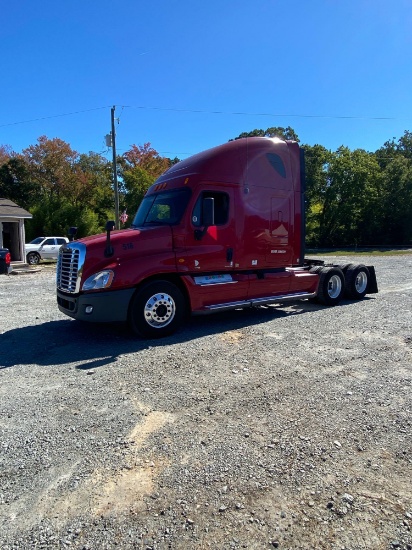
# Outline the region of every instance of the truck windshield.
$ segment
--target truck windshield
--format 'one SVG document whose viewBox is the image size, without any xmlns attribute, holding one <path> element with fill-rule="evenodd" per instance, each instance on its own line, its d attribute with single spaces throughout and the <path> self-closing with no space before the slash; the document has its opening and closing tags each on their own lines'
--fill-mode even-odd
<svg viewBox="0 0 412 550">
<path fill-rule="evenodd" d="M 186 188 L 162 192 L 144 197 L 140 205 L 133 221 L 132 227 L 140 227 L 148 225 L 175 225 L 179 223 L 188 203 L 191 193 L 190 189 Z"/>
</svg>

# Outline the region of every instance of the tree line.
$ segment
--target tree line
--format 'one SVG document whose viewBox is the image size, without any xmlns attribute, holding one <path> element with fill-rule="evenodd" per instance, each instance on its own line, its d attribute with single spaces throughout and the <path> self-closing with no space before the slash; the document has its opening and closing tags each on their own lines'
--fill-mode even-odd
<svg viewBox="0 0 412 550">
<path fill-rule="evenodd" d="M 389 140 L 377 151 L 371 152 L 361 149 L 351 150 L 343 145 L 333 152 L 321 145 L 299 144 L 305 149 L 306 177 L 306 207 L 307 245 L 313 247 L 337 247 L 371 245 L 412 245 L 412 133 L 406 130 L 401 138 Z M 113 219 L 114 201 L 112 163 L 99 153 L 79 154 L 61 139 L 42 136 L 35 143 L 17 154 L 7 146 L 0 146 L 0 195 L 29 210 L 34 218 L 26 222 L 26 233 L 28 241 L 39 235 L 67 235 L 68 227 L 77 226 L 79 237 L 102 232 L 108 219 Z M 148 143 L 134 146 L 117 158 L 120 211 L 127 211 L 129 218 L 124 227 L 128 226 L 147 189 L 159 175 L 180 159 L 163 157 Z M 260 136 L 277 137 L 301 141 L 292 127 L 272 127 L 245 132 L 234 138 Z"/>
<path fill-rule="evenodd" d="M 80 154 L 72 149 L 70 145 L 59 138 L 49 139 L 45 136 L 41 136 L 35 145 L 31 145 L 20 153 L 13 153 L 8 146 L 0 146 L 0 196 L 9 199 L 30 212 L 34 217 L 26 222 L 26 241 L 41 235 L 67 235 L 69 227 L 77 226 L 77 236 L 80 237 L 103 232 L 107 221 L 114 219 L 114 196 L 112 163 L 99 153 Z M 119 200 L 120 210 L 127 212 L 133 216 L 146 191 L 158 176 L 178 160 L 162 157 L 151 146 L 149 142 L 141 146 L 134 145 L 117 160 L 119 188 Z M 130 224 L 130 217 L 126 226 Z"/>
</svg>

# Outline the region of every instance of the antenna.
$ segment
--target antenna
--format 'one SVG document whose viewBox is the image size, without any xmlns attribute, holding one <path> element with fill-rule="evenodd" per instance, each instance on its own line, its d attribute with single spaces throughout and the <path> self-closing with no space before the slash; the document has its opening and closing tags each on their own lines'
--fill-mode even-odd
<svg viewBox="0 0 412 550">
<path fill-rule="evenodd" d="M 115 120 L 114 116 L 115 110 L 115 105 L 111 109 L 111 135 L 110 133 L 111 140 L 111 144 L 113 155 L 113 177 L 115 200 L 115 228 L 118 229 L 120 228 L 119 221 L 119 198 L 118 185 L 117 174 L 116 151 L 116 142 L 115 123 L 114 125 Z M 108 135 L 105 139 L 107 140 Z"/>
</svg>

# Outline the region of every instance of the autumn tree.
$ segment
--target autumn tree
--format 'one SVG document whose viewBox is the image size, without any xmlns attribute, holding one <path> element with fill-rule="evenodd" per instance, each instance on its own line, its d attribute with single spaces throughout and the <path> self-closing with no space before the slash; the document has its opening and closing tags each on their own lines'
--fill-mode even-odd
<svg viewBox="0 0 412 550">
<path fill-rule="evenodd" d="M 73 167 L 78 157 L 78 153 L 71 148 L 69 144 L 58 138 L 48 139 L 45 135 L 38 138 L 38 143 L 23 150 L 22 154 L 28 166 L 31 179 L 35 182 L 40 185 L 44 197 L 50 199 L 57 198 L 61 196 L 69 196 L 71 189 L 70 184 Z"/>
<path fill-rule="evenodd" d="M 32 205 L 33 220 L 28 223 L 28 233 L 59 234 L 66 234 L 69 226 L 78 226 L 78 235 L 82 236 L 103 231 L 107 218 L 113 216 L 109 212 L 113 203 L 113 195 L 110 163 L 100 155 L 93 153 L 80 155 L 71 148 L 69 144 L 57 138 L 49 139 L 45 136 L 40 136 L 37 144 L 29 147 L 23 151 L 23 158 L 27 165 L 30 181 L 37 185 L 40 190 L 40 200 Z"/>
<path fill-rule="evenodd" d="M 14 154 L 11 147 L 7 145 L 0 145 L 0 167 L 4 164 L 8 162 L 14 155 Z"/>
<path fill-rule="evenodd" d="M 146 143 L 142 146 L 132 145 L 131 149 L 123 154 L 119 161 L 119 175 L 122 181 L 122 200 L 123 204 L 122 208 L 126 208 L 129 213 L 134 214 L 137 209 L 147 190 L 158 177 L 175 162 L 167 158 L 160 156 L 158 152 L 152 147 L 150 143 Z"/>
</svg>

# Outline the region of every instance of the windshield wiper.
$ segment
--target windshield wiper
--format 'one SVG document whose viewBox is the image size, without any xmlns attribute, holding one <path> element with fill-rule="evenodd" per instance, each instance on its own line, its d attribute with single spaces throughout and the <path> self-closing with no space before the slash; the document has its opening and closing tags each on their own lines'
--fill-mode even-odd
<svg viewBox="0 0 412 550">
<path fill-rule="evenodd" d="M 152 220 L 150 221 L 145 221 L 143 225 L 169 225 L 169 222 L 164 221 L 160 220 Z"/>
</svg>

